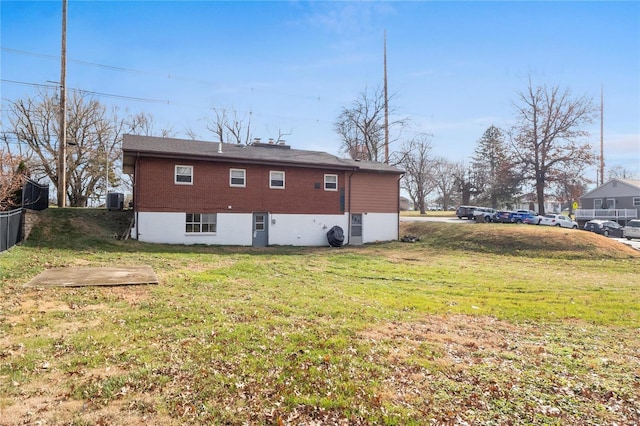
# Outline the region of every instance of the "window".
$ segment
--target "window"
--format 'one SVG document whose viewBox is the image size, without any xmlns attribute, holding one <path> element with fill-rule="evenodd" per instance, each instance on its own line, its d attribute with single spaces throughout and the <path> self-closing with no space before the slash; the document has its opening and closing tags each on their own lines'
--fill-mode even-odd
<svg viewBox="0 0 640 426">
<path fill-rule="evenodd" d="M 633 197 L 633 206 L 640 206 L 640 197 Z"/>
<path fill-rule="evenodd" d="M 191 185 L 193 182 L 193 166 L 177 165 L 175 167 L 175 178 L 174 183 L 176 184 Z"/>
<path fill-rule="evenodd" d="M 265 229 L 266 215 L 262 214 L 257 214 L 255 215 L 254 226 L 254 230 L 257 231 L 264 231 Z"/>
<path fill-rule="evenodd" d="M 325 191 L 337 191 L 338 183 L 338 176 L 336 175 L 325 174 L 324 177 L 324 187 Z"/>
<path fill-rule="evenodd" d="M 285 172 L 283 171 L 270 171 L 270 188 L 280 189 L 284 189 L 285 187 Z"/>
<path fill-rule="evenodd" d="M 246 185 L 246 170 L 244 169 L 230 169 L 230 186 L 233 187 L 245 187 Z"/>
<path fill-rule="evenodd" d="M 602 207 L 602 199 L 594 199 L 594 209 L 601 209 Z"/>
<path fill-rule="evenodd" d="M 186 233 L 215 233 L 216 231 L 217 214 L 213 213 L 202 214 L 198 213 L 186 213 L 186 223 L 185 229 Z"/>
</svg>

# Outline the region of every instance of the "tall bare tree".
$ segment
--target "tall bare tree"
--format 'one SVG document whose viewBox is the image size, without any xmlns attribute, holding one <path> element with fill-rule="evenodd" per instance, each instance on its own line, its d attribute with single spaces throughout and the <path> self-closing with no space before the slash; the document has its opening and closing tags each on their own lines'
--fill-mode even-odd
<svg viewBox="0 0 640 426">
<path fill-rule="evenodd" d="M 517 116 L 517 124 L 511 129 L 510 136 L 516 162 L 522 169 L 524 178 L 532 183 L 535 188 L 540 214 L 544 214 L 545 189 L 563 169 L 589 164 L 593 164 L 595 158 L 590 145 L 584 140 L 589 134 L 583 128 L 593 121 L 596 110 L 591 99 L 586 96 L 574 98 L 568 89 L 563 91 L 558 87 L 534 86 L 530 78 L 528 89 L 524 92 L 519 93 L 515 105 Z"/>
<path fill-rule="evenodd" d="M 217 136 L 217 142 L 243 144 L 247 144 L 252 140 L 251 117 L 250 113 L 241 117 L 236 110 L 230 110 L 219 108 L 213 108 L 213 113 L 214 117 L 207 122 L 207 129 Z"/>
<path fill-rule="evenodd" d="M 254 140 L 252 126 L 251 113 L 242 116 L 234 109 L 213 108 L 213 117 L 207 122 L 207 129 L 215 135 L 217 142 L 242 144 L 247 145 Z M 291 134 L 293 132 L 284 132 L 280 128 L 274 141 L 282 141 L 283 137 Z M 188 133 L 192 139 L 196 139 L 195 133 L 189 130 Z"/>
<path fill-rule="evenodd" d="M 481 191 L 481 183 L 478 176 L 471 167 L 461 164 L 455 168 L 451 172 L 453 176 L 456 189 L 460 195 L 462 205 L 470 205 L 471 203 L 472 197 L 476 197 Z"/>
<path fill-rule="evenodd" d="M 456 175 L 455 170 L 459 169 L 461 165 L 452 162 L 443 157 L 437 157 L 432 160 L 431 173 L 434 183 L 434 187 L 439 196 L 438 198 L 444 210 L 448 210 L 453 205 L 456 192 L 457 194 L 456 181 Z"/>
<path fill-rule="evenodd" d="M 430 156 L 431 148 L 431 136 L 426 134 L 420 134 L 410 140 L 405 142 L 402 146 L 399 152 L 394 154 L 394 161 L 406 171 L 401 182 L 402 188 L 406 190 L 413 203 L 415 208 L 419 208 L 421 214 L 425 214 L 426 201 L 427 197 L 434 189 L 434 181 L 431 171 L 431 166 L 432 160 Z"/>
<path fill-rule="evenodd" d="M 122 134 L 136 131 L 136 122 L 119 118 L 115 109 L 108 112 L 106 107 L 97 100 L 76 91 L 67 100 L 67 122 L 66 195 L 69 206 L 76 207 L 86 206 L 90 197 L 98 197 L 106 194 L 108 187 L 118 187 L 120 174 L 115 172 L 120 159 L 120 146 Z M 59 125 L 58 114 L 59 110 L 54 92 L 43 90 L 35 96 L 8 102 L 8 112 L 11 128 L 8 132 L 16 137 L 31 173 L 35 178 L 49 177 L 56 187 L 61 172 L 58 168 Z"/>
<path fill-rule="evenodd" d="M 384 161 L 385 131 L 385 103 L 384 92 L 379 88 L 371 95 L 366 88 L 353 103 L 350 107 L 344 107 L 334 123 L 334 129 L 341 139 L 341 150 L 354 159 L 374 161 Z M 407 119 L 398 118 L 389 122 L 389 129 L 396 129 L 401 130 L 407 123 Z M 389 143 L 397 141 L 400 136 L 398 132 L 394 138 L 390 139 Z M 396 110 L 389 107 L 389 114 L 393 114 Z"/>
</svg>

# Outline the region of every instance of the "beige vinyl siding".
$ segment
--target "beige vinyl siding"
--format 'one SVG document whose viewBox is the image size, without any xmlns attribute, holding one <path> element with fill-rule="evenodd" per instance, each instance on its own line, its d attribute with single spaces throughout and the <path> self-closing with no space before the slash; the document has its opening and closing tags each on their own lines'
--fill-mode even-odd
<svg viewBox="0 0 640 426">
<path fill-rule="evenodd" d="M 385 173 L 378 173 L 356 172 L 351 179 L 351 205 L 347 207 L 353 213 L 375 212 L 380 213 L 398 213 L 399 200 L 398 175 Z"/>
</svg>

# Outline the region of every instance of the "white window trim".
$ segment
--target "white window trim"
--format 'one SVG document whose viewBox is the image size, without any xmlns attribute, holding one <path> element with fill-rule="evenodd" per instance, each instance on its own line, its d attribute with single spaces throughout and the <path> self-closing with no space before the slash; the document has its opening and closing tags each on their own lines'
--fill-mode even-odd
<svg viewBox="0 0 640 426">
<path fill-rule="evenodd" d="M 211 235 L 217 235 L 217 213 L 185 213 L 185 235 L 188 236 Z M 194 231 L 190 232 L 186 231 L 186 225 L 189 223 L 194 224 L 199 223 L 201 227 L 203 223 L 202 216 L 206 214 L 214 215 L 215 222 L 204 222 L 208 224 L 214 223 L 216 227 L 216 231 L 212 232 L 208 231 L 207 232 L 199 231 Z M 200 215 L 200 221 L 198 222 L 192 221 L 194 222 L 187 222 L 187 216 L 190 214 L 194 215 L 196 214 Z"/>
<path fill-rule="evenodd" d="M 187 165 L 175 165 L 174 172 L 174 184 L 179 185 L 193 185 L 193 170 L 194 172 L 193 166 Z M 178 181 L 178 168 L 187 168 L 191 171 L 190 172 L 189 176 L 191 181 L 187 182 Z M 185 174 L 181 174 L 181 176 L 188 176 Z"/>
<path fill-rule="evenodd" d="M 338 191 L 338 175 L 336 174 L 325 174 L 324 177 L 324 190 L 327 191 Z M 327 179 L 329 177 L 335 177 L 335 182 L 328 182 Z M 328 188 L 327 185 L 328 183 L 335 184 L 335 188 Z"/>
<path fill-rule="evenodd" d="M 635 207 L 640 206 L 640 197 L 633 197 L 632 204 Z"/>
<path fill-rule="evenodd" d="M 231 168 L 229 174 L 229 183 L 230 187 L 246 187 L 246 169 L 243 169 Z M 244 183 L 240 184 L 235 184 L 232 182 L 233 178 L 233 172 L 242 172 L 243 176 L 242 178 Z"/>
<path fill-rule="evenodd" d="M 286 175 L 284 171 L 278 171 L 274 170 L 269 172 L 269 188 L 274 189 L 285 189 L 285 184 L 286 180 L 285 179 Z M 282 186 L 273 186 L 272 183 L 272 177 L 274 173 L 281 173 L 282 175 Z"/>
<path fill-rule="evenodd" d="M 602 204 L 603 206 L 603 200 L 601 199 L 595 199 L 593 200 L 594 204 L 594 209 L 603 209 Z M 598 200 L 600 205 L 598 206 L 597 207 L 598 202 L 597 204 Z"/>
</svg>

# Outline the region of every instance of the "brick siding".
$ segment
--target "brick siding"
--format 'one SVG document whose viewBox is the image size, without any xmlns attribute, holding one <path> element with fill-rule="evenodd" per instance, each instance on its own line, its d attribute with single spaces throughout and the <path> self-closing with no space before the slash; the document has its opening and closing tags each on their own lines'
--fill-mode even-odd
<svg viewBox="0 0 640 426">
<path fill-rule="evenodd" d="M 341 203 L 340 196 L 345 189 L 348 173 L 323 169 L 226 163 L 219 163 L 208 161 L 187 161 L 144 157 L 139 159 L 136 181 L 136 203 L 138 211 L 173 212 L 190 212 L 213 213 L 217 212 L 246 213 L 258 211 L 267 211 L 272 213 L 307 214 L 342 214 L 344 207 Z M 193 165 L 193 185 L 174 184 L 175 165 Z M 230 169 L 246 169 L 246 188 L 231 187 L 229 183 Z M 285 189 L 269 189 L 269 172 L 273 171 L 285 171 Z M 324 178 L 324 174 L 338 174 L 338 191 L 324 191 Z M 386 175 L 387 180 L 397 183 L 396 176 Z M 397 212 L 397 195 L 395 205 Z"/>
</svg>

